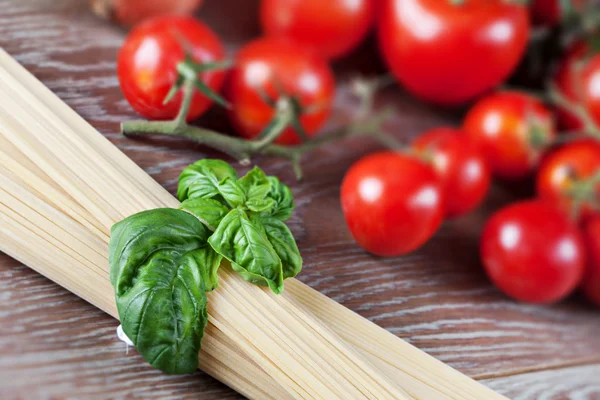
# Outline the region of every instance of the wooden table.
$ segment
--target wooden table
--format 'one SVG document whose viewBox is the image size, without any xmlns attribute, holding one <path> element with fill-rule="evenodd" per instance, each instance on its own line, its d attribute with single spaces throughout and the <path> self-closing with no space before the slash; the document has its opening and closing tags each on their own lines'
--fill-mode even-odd
<svg viewBox="0 0 600 400">
<path fill-rule="evenodd" d="M 514 399 L 600 399 L 600 313 L 577 296 L 557 306 L 546 307 L 517 304 L 497 291 L 487 280 L 478 261 L 478 235 L 486 216 L 494 209 L 518 196 L 529 195 L 530 184 L 495 186 L 484 208 L 468 217 L 446 223 L 434 239 L 418 251 L 405 257 L 382 259 L 366 254 L 353 242 L 345 226 L 339 203 L 339 184 L 348 166 L 363 154 L 377 149 L 377 144 L 365 139 L 328 146 L 305 157 L 306 182 L 296 183 L 286 161 L 256 159 L 271 174 L 277 174 L 291 185 L 299 206 L 290 223 L 306 263 L 301 280 L 454 367 Z M 149 367 L 133 349 L 128 352 L 115 335 L 116 321 L 15 260 L 0 253 L 0 398 L 172 398 L 235 399 L 241 396 L 203 373 L 180 377 L 167 376 Z M 119 135 L 119 122 L 135 116 L 120 92 L 115 72 L 115 56 L 125 32 L 92 16 L 83 0 L 4 0 L 0 2 L 0 44 L 34 74 L 170 191 L 174 191 L 178 174 L 185 165 L 203 157 L 215 155 L 198 146 L 177 140 L 128 140 Z M 255 1 L 208 1 L 199 14 L 226 40 L 230 52 L 258 32 Z M 380 102 L 395 104 L 399 113 L 388 129 L 404 141 L 428 128 L 457 122 L 457 113 L 429 108 L 394 88 L 383 94 Z M 380 70 L 371 41 L 352 59 L 337 63 L 340 86 L 337 103 L 340 112 L 349 111 L 348 77 L 352 72 Z M 213 112 L 200 123 L 227 129 L 221 114 Z"/>
</svg>

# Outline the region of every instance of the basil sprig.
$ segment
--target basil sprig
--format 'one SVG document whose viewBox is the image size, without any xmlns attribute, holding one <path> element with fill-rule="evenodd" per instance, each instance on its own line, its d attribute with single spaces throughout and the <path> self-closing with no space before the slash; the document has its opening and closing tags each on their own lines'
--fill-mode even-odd
<svg viewBox="0 0 600 400">
<path fill-rule="evenodd" d="M 289 218 L 294 207 L 293 198 L 290 189 L 275 177 L 266 176 L 260 168 L 255 167 L 240 179 L 230 170 L 225 174 L 219 173 L 227 169 L 213 160 L 201 160 L 184 169 L 179 179 L 178 194 L 182 202 L 182 208 L 194 214 L 202 221 L 206 221 L 207 217 L 189 204 L 200 199 L 218 201 L 222 199 L 230 208 L 215 227 L 215 219 L 210 220 L 215 231 L 208 240 L 211 247 L 219 254 L 231 262 L 232 268 L 246 280 L 261 285 L 266 285 L 275 293 L 279 294 L 283 289 L 283 280 L 297 275 L 302 267 L 302 260 L 293 236 L 284 222 Z M 228 193 L 237 193 L 234 202 L 219 188 L 228 187 Z M 202 182 L 210 182 L 216 190 L 207 190 L 203 187 Z"/>
<path fill-rule="evenodd" d="M 223 258 L 230 262 L 233 269 L 249 282 L 267 286 L 275 293 L 282 293 L 284 279 L 296 276 L 302 268 L 302 260 L 292 234 L 284 222 L 291 216 L 294 204 L 290 189 L 276 178 L 267 176 L 257 166 L 240 179 L 232 167 L 224 161 L 204 159 L 186 167 L 179 178 L 178 196 L 182 203 L 180 209 L 154 209 L 135 214 L 112 226 L 109 248 L 110 280 L 115 289 L 117 306 L 123 329 L 141 355 L 154 367 L 175 375 L 196 371 L 201 341 L 208 320 L 206 294 L 219 286 L 217 272 Z"/>
</svg>

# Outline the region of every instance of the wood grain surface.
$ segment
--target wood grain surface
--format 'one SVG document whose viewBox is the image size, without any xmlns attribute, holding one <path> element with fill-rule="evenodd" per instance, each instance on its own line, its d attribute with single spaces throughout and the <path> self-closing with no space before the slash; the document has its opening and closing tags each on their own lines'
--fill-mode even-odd
<svg viewBox="0 0 600 400">
<path fill-rule="evenodd" d="M 325 147 L 304 158 L 306 181 L 296 184 L 288 164 L 280 160 L 255 159 L 269 174 L 277 174 L 292 187 L 298 206 L 290 224 L 306 263 L 301 280 L 454 367 L 514 399 L 600 399 L 600 311 L 589 306 L 577 295 L 558 305 L 547 307 L 518 304 L 502 295 L 487 280 L 478 261 L 478 236 L 483 223 L 492 210 L 518 197 L 531 195 L 529 182 L 515 186 L 495 185 L 484 208 L 467 217 L 446 223 L 434 239 L 418 251 L 405 257 L 382 259 L 367 254 L 354 244 L 345 226 L 339 204 L 339 184 L 348 166 L 362 155 L 379 148 L 376 143 L 363 139 Z M 50 281 L 8 257 L 0 253 L 0 399 L 75 398 L 163 398 L 236 399 L 241 396 L 200 371 L 190 376 L 170 377 L 152 369 L 137 354 L 115 338 L 116 321 Z M 116 53 L 125 32 L 91 15 L 84 0 L 0 0 L 0 45 L 169 190 L 174 193 L 177 175 L 186 164 L 215 153 L 179 140 L 129 140 L 119 135 L 119 122 L 136 117 L 120 93 L 115 72 Z M 259 34 L 255 1 L 207 0 L 199 15 L 224 38 L 231 53 L 244 41 Z M 426 128 L 457 123 L 460 112 L 435 109 L 419 103 L 395 87 L 382 94 L 379 102 L 394 105 L 398 113 L 387 129 L 405 142 Z M 374 73 L 381 70 L 373 40 L 368 42 L 355 55 L 335 63 L 340 85 L 336 102 L 339 115 L 350 113 L 353 105 L 347 85 L 350 76 L 362 72 Z M 199 123 L 228 131 L 223 115 L 213 111 Z"/>
</svg>

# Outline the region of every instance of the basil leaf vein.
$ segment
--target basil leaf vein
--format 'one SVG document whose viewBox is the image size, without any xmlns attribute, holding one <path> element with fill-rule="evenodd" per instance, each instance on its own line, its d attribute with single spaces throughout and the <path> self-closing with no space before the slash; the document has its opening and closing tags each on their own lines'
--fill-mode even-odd
<svg viewBox="0 0 600 400">
<path fill-rule="evenodd" d="M 252 215 L 251 219 L 256 226 L 262 227 L 267 238 L 280 259 L 282 263 L 283 279 L 295 277 L 302 269 L 302 258 L 294 238 L 291 232 L 285 223 L 280 220 L 273 217 L 257 215 Z"/>
<path fill-rule="evenodd" d="M 266 285 L 275 293 L 280 294 L 283 289 L 283 276 L 282 263 L 266 235 L 263 227 L 252 222 L 244 210 L 237 208 L 230 211 L 223 219 L 208 241 L 214 250 L 231 262 L 232 268 L 246 280 L 259 285 Z"/>
<path fill-rule="evenodd" d="M 229 211 L 229 209 L 217 200 L 200 198 L 185 199 L 181 204 L 180 209 L 186 210 L 194 215 L 205 225 L 212 231 L 214 231 L 224 217 Z"/>
</svg>

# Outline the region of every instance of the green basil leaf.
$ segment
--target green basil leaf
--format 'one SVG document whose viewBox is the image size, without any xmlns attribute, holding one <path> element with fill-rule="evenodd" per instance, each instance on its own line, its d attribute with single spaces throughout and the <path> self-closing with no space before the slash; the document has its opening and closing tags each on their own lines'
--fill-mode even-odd
<svg viewBox="0 0 600 400">
<path fill-rule="evenodd" d="M 243 189 L 246 197 L 245 203 L 245 207 L 254 212 L 270 212 L 276 202 L 272 199 L 267 197 L 271 189 L 271 182 L 260 168 L 255 167 L 244 176 L 237 181 L 238 185 Z"/>
<path fill-rule="evenodd" d="M 184 169 L 179 177 L 177 196 L 181 202 L 190 198 L 201 198 L 214 199 L 221 202 L 225 202 L 233 207 L 237 207 L 245 202 L 244 190 L 238 186 L 236 182 L 238 178 L 236 171 L 227 163 L 221 160 L 207 159 L 202 159 L 190 165 Z"/>
<path fill-rule="evenodd" d="M 284 222 L 273 217 L 257 215 L 251 215 L 251 220 L 257 226 L 262 226 L 267 237 L 282 263 L 282 270 L 284 279 L 295 277 L 302 269 L 302 259 L 295 240 L 291 232 Z"/>
<path fill-rule="evenodd" d="M 210 292 L 218 287 L 218 271 L 223 257 L 212 249 L 211 245 L 207 245 L 191 252 L 190 253 L 187 262 L 193 267 L 195 263 L 195 269 L 199 271 L 202 275 L 202 279 L 204 290 L 204 292 Z"/>
<path fill-rule="evenodd" d="M 256 284 L 267 285 L 275 293 L 279 294 L 283 289 L 283 276 L 282 263 L 273 247 L 268 239 L 262 226 L 258 226 L 250 220 L 244 210 L 237 208 L 230 211 L 223 219 L 213 234 L 208 240 L 213 249 L 231 262 L 232 268 L 246 280 Z"/>
<path fill-rule="evenodd" d="M 109 247 L 110 280 L 115 289 L 117 306 L 124 332 L 131 339 L 139 353 L 153 366 L 167 373 L 179 374 L 194 372 L 197 368 L 201 341 L 208 318 L 206 308 L 206 292 L 217 287 L 217 271 L 221 258 L 206 243 L 211 232 L 195 217 L 184 211 L 172 209 L 156 209 L 135 214 L 114 225 L 111 231 Z"/>
<path fill-rule="evenodd" d="M 274 199 L 275 203 L 270 213 L 271 216 L 282 221 L 288 220 L 291 216 L 294 206 L 293 196 L 289 187 L 281 182 L 277 177 L 269 176 L 268 178 L 271 183 L 271 189 L 267 197 Z"/>
<path fill-rule="evenodd" d="M 186 210 L 194 215 L 205 225 L 212 231 L 214 231 L 225 215 L 229 212 L 228 208 L 218 201 L 211 199 L 195 198 L 185 200 L 181 204 L 180 209 Z"/>
</svg>

